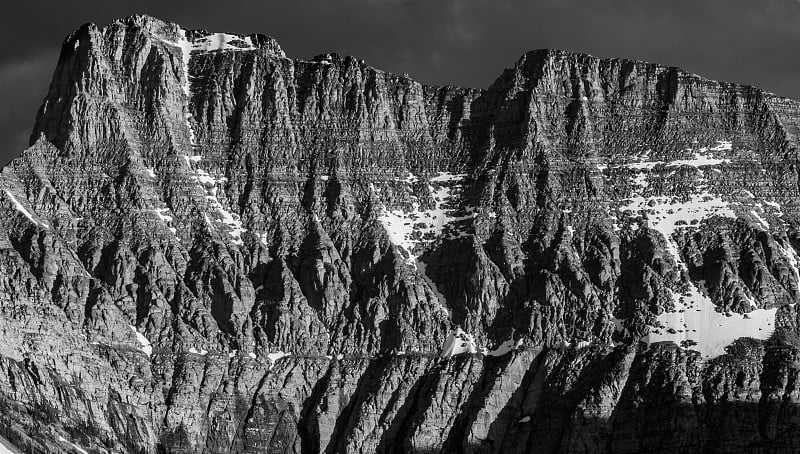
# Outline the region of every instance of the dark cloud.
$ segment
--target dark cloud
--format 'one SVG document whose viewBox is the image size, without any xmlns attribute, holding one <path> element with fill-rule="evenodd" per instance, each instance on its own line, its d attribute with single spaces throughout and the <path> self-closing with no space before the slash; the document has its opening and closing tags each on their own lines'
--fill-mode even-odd
<svg viewBox="0 0 800 454">
<path fill-rule="evenodd" d="M 626 57 L 679 66 L 711 78 L 756 85 L 785 96 L 800 98 L 800 60 L 796 57 L 800 44 L 800 2 L 793 0 L 433 0 L 289 0 L 283 1 L 219 0 L 111 2 L 97 0 L 63 1 L 15 2 L 5 7 L 0 29 L 0 164 L 23 149 L 40 100 L 44 95 L 60 44 L 66 34 L 86 21 L 101 24 L 135 13 L 146 13 L 193 28 L 247 33 L 260 32 L 275 36 L 290 56 L 304 59 L 326 51 L 355 55 L 382 69 L 409 74 L 422 82 L 484 87 L 526 51 L 538 48 L 556 48 L 585 52 L 604 57 Z"/>
</svg>

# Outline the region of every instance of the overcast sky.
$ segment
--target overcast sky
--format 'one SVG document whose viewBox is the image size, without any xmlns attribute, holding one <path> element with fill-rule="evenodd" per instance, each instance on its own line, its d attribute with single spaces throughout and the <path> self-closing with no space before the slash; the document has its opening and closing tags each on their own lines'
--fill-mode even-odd
<svg viewBox="0 0 800 454">
<path fill-rule="evenodd" d="M 800 98 L 800 0 L 369 0 L 246 0 L 183 1 L 169 0 L 122 2 L 103 0 L 70 0 L 48 1 L 26 0 L 6 4 L 0 21 L 0 165 L 25 149 L 38 106 L 45 94 L 63 38 L 84 22 L 104 23 L 140 12 L 176 22 L 187 28 L 203 28 L 210 31 L 267 34 L 276 38 L 290 57 L 307 58 L 330 51 L 362 58 L 372 65 L 392 72 L 407 73 L 423 83 L 486 87 L 524 52 L 539 48 L 556 48 L 585 52 L 598 56 L 640 59 L 683 68 L 711 78 L 759 86 L 787 97 Z"/>
</svg>

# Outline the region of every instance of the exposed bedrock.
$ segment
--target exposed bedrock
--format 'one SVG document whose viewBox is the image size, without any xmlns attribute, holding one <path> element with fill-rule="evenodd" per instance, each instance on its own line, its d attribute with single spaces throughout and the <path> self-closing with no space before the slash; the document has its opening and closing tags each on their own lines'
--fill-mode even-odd
<svg viewBox="0 0 800 454">
<path fill-rule="evenodd" d="M 430 86 L 373 68 L 359 59 L 326 53 L 311 60 L 290 60 L 272 37 L 191 31 L 147 16 L 133 16 L 103 27 L 87 24 L 67 37 L 27 148 L 0 173 L 0 434 L 25 452 L 158 453 L 479 453 L 794 452 L 800 449 L 798 375 L 800 364 L 798 143 L 800 104 L 753 87 L 712 81 L 676 68 L 551 50 L 529 51 L 486 89 Z"/>
</svg>

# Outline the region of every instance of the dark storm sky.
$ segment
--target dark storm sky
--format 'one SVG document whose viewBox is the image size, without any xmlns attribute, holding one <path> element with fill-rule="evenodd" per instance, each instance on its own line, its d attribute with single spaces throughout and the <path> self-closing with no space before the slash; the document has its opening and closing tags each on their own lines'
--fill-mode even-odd
<svg viewBox="0 0 800 454">
<path fill-rule="evenodd" d="M 138 12 L 177 22 L 187 28 L 244 33 L 261 32 L 275 37 L 290 57 L 307 58 L 327 51 L 358 56 L 374 66 L 393 72 L 406 73 L 424 83 L 486 87 L 524 52 L 538 48 L 557 48 L 590 53 L 597 56 L 636 58 L 681 67 L 708 77 L 759 86 L 784 96 L 800 99 L 800 0 L 344 0 L 154 1 L 120 2 L 104 0 L 50 1 L 23 0 L 4 5 L 0 25 L 0 166 L 25 148 L 39 103 L 46 92 L 62 39 L 85 21 L 103 24 Z"/>
</svg>

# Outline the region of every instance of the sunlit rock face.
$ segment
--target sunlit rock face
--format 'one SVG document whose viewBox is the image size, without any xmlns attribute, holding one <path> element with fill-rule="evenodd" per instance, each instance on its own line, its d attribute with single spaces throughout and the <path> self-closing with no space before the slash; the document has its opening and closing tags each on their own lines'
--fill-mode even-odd
<svg viewBox="0 0 800 454">
<path fill-rule="evenodd" d="M 357 58 L 328 54 L 309 61 L 289 59 L 272 37 L 186 30 L 150 17 L 134 16 L 103 27 L 85 25 L 67 38 L 34 127 L 31 145 L 0 174 L 0 435 L 22 450 L 125 453 L 338 452 L 356 453 L 689 452 L 791 452 L 800 448 L 796 380 L 800 367 L 798 152 L 800 104 L 751 87 L 711 81 L 676 68 L 549 50 L 528 52 L 486 89 L 430 86 L 373 68 Z"/>
</svg>

